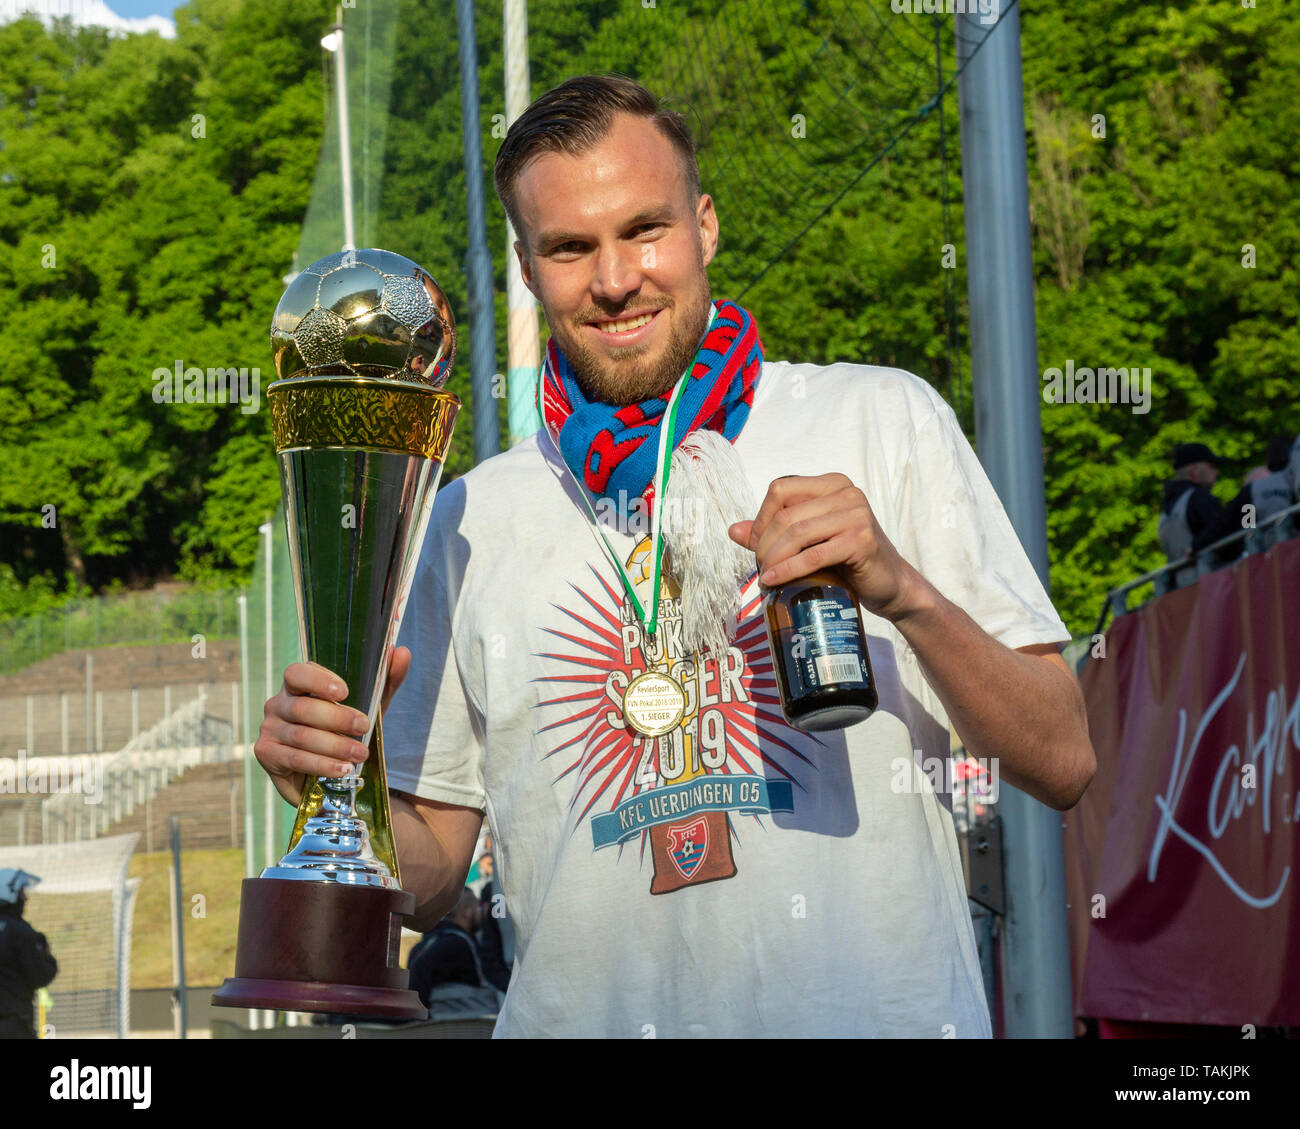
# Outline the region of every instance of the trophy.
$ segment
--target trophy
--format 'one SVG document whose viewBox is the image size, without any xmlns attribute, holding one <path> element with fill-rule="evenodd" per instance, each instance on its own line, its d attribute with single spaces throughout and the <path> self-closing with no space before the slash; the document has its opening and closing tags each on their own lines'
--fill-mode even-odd
<svg viewBox="0 0 1300 1129">
<path fill-rule="evenodd" d="M 287 853 L 277 865 L 242 883 L 235 974 L 211 998 L 219 1006 L 329 1012 L 392 1018 L 424 1018 L 427 1014 L 399 964 L 400 920 L 414 910 L 414 896 L 401 889 L 385 778 L 379 713 L 388 664 L 461 401 L 442 387 L 454 362 L 457 337 L 448 302 L 433 278 L 409 259 L 386 250 L 368 249 L 331 254 L 300 272 L 284 293 L 273 316 L 271 344 L 278 379 L 266 390 L 282 487 L 303 657 L 338 673 L 349 688 L 345 703 L 368 715 L 370 756 L 357 773 L 316 779 L 303 791 Z"/>
</svg>

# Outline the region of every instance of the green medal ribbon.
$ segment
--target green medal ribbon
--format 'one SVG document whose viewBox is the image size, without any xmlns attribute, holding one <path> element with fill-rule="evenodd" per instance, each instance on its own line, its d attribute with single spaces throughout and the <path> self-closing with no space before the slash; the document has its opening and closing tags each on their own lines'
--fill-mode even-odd
<svg viewBox="0 0 1300 1129">
<path fill-rule="evenodd" d="M 660 429 L 658 454 L 653 484 L 652 543 L 653 573 L 651 593 L 652 603 L 649 617 L 636 595 L 629 575 L 618 558 L 600 526 L 584 484 L 574 476 L 580 494 L 592 519 L 593 526 L 647 634 L 656 634 L 659 599 L 662 575 L 661 570 L 663 549 L 662 530 L 662 505 L 667 488 L 673 447 L 669 440 L 674 432 L 679 402 L 694 365 L 693 359 L 679 378 L 670 397 Z M 541 408 L 541 397 L 545 368 L 544 358 L 538 373 L 535 401 L 540 428 L 550 436 Z M 717 311 L 711 305 L 709 322 L 705 334 L 711 328 Z M 556 437 L 551 437 L 558 448 Z M 561 455 L 561 462 L 568 468 Z"/>
</svg>

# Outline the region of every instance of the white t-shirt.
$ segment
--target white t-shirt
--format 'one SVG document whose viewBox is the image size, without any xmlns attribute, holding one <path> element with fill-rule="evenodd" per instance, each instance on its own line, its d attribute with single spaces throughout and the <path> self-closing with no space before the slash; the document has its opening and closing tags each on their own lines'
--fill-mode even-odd
<svg viewBox="0 0 1300 1129">
<path fill-rule="evenodd" d="M 516 932 L 516 962 L 496 1036 L 990 1036 L 989 1021 L 948 796 L 938 796 L 916 761 L 948 756 L 947 718 L 898 632 L 882 618 L 864 616 L 880 706 L 868 720 L 843 730 L 806 734 L 784 724 L 774 683 L 755 574 L 741 590 L 745 610 L 728 656 L 699 668 L 677 650 L 671 599 L 655 647 L 643 648 L 620 581 L 600 546 L 577 486 L 548 436 L 540 432 L 447 485 L 437 499 L 398 641 L 413 649 L 413 669 L 384 719 L 390 786 L 438 801 L 486 809 L 493 836 L 496 871 Z M 882 529 L 907 560 L 996 639 L 1012 648 L 1069 640 L 949 406 L 924 381 L 898 370 L 848 364 L 824 366 L 764 363 L 750 415 L 734 444 L 753 485 L 755 511 L 775 477 L 842 472 L 865 491 Z M 689 692 L 689 747 L 680 729 L 655 744 L 624 727 L 619 704 L 629 677 L 665 658 Z M 670 789 L 656 770 L 686 762 L 710 774 Z M 609 525 L 605 532 L 622 562 L 637 554 L 638 540 Z"/>
</svg>

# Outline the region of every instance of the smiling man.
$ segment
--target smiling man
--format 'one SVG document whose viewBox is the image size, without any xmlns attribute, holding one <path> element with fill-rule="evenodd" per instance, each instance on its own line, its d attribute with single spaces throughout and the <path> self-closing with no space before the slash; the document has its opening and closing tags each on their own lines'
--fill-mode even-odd
<svg viewBox="0 0 1300 1129">
<path fill-rule="evenodd" d="M 919 763 L 947 756 L 949 720 L 973 756 L 995 759 L 1002 777 L 1058 809 L 1076 802 L 1095 770 L 1080 693 L 1058 650 L 1068 638 L 951 411 L 926 383 L 902 371 L 849 363 L 822 366 L 765 360 L 755 316 L 732 301 L 712 300 L 706 271 L 719 245 L 719 216 L 701 185 L 685 121 L 636 83 L 618 76 L 579 76 L 538 98 L 512 127 L 497 156 L 495 184 L 520 236 L 514 250 L 551 327 L 538 393 L 539 433 L 445 486 L 437 498 L 390 674 L 385 730 L 403 881 L 417 896 L 416 928 L 427 929 L 456 901 L 485 813 L 491 825 L 497 876 L 516 931 L 516 961 L 497 1036 L 989 1036 L 990 1028 L 948 797 L 935 792 Z M 880 707 L 863 723 L 813 734 L 789 726 L 782 713 L 762 618 L 763 588 L 834 567 L 860 600 Z M 294 664 L 267 709 L 256 752 L 284 796 L 296 802 L 306 774 L 338 774 L 366 753 L 337 679 L 317 666 Z M 693 503 L 701 518 L 694 526 L 669 521 L 672 501 Z M 662 508 L 667 551 L 649 514 Z"/>
<path fill-rule="evenodd" d="M 708 323 L 710 290 L 705 269 L 717 250 L 718 222 L 710 196 L 701 195 L 698 172 L 683 123 L 671 114 L 660 120 L 628 113 L 618 116 L 600 139 L 598 121 L 574 130 L 556 148 L 555 120 L 566 113 L 581 112 L 587 89 L 580 83 L 556 93 L 552 115 L 531 121 L 524 114 L 502 147 L 495 172 L 497 188 L 512 222 L 527 241 L 515 244 L 523 279 L 543 306 L 556 345 L 572 366 L 574 376 L 587 398 L 624 406 L 666 393 L 695 356 Z M 590 160 L 591 150 L 599 144 L 604 159 Z"/>
</svg>

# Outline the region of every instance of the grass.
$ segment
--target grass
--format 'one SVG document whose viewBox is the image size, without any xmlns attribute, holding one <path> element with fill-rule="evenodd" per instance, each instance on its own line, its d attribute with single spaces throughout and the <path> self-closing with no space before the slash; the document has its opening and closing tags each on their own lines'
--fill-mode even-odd
<svg viewBox="0 0 1300 1129">
<path fill-rule="evenodd" d="M 234 972 L 241 881 L 244 876 L 243 848 L 182 852 L 184 931 L 187 982 L 188 986 L 218 986 Z M 111 896 L 106 893 L 48 896 L 41 900 L 39 919 L 32 923 L 46 935 L 60 968 L 51 990 L 66 991 L 82 988 L 102 988 L 115 982 L 108 964 L 107 946 L 95 945 L 82 949 L 83 955 L 68 959 L 91 931 L 100 942 L 111 912 Z M 143 879 L 136 895 L 131 946 L 131 988 L 169 988 L 173 986 L 171 930 L 170 851 L 133 854 L 129 866 L 129 877 Z M 402 961 L 418 937 L 403 934 L 401 947 Z M 103 955 L 89 956 L 99 948 Z"/>
<path fill-rule="evenodd" d="M 182 852 L 184 942 L 188 985 L 219 985 L 234 972 L 240 889 L 244 873 L 244 853 L 241 848 Z M 143 879 L 136 898 L 132 943 L 131 988 L 173 987 L 171 929 L 170 852 L 136 853 L 130 861 L 129 875 Z"/>
</svg>

